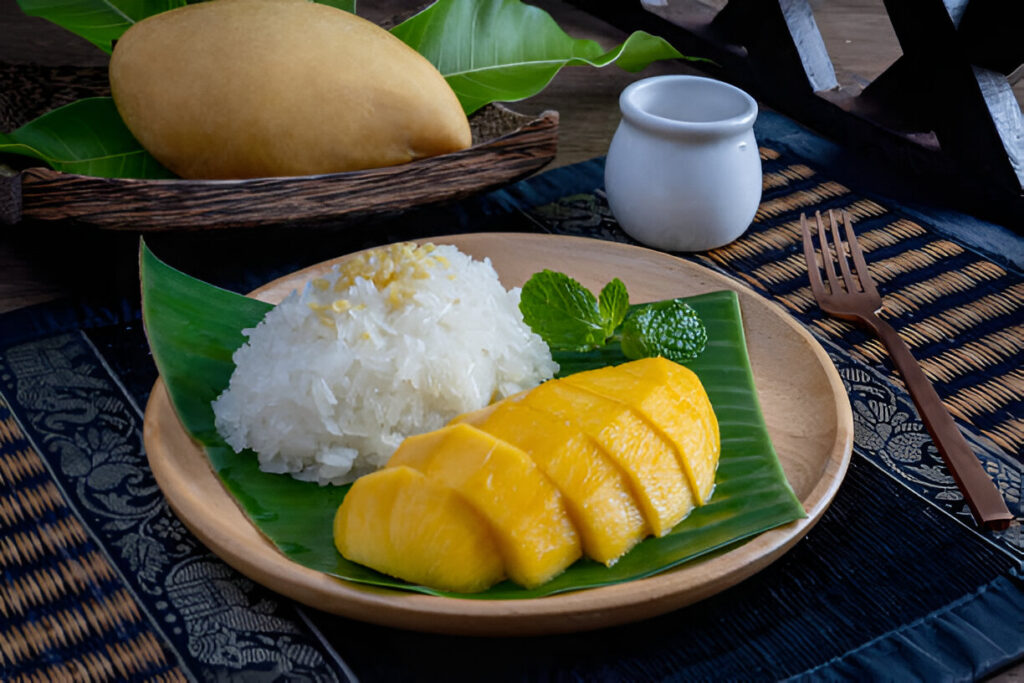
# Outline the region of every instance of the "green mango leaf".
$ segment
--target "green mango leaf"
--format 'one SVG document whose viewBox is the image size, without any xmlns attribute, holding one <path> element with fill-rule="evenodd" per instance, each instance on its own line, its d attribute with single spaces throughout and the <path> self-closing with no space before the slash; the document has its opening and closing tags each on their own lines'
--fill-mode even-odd
<svg viewBox="0 0 1024 683">
<path fill-rule="evenodd" d="M 314 0 L 315 2 L 333 7 L 355 14 L 356 12 L 356 0 Z"/>
<path fill-rule="evenodd" d="M 271 306 L 209 285 L 163 264 L 142 244 L 140 260 L 144 323 L 156 363 L 181 421 L 192 436 L 204 446 L 215 471 L 255 525 L 293 562 L 354 582 L 437 595 L 451 595 L 394 579 L 344 559 L 333 546 L 332 518 L 349 487 L 323 487 L 286 476 L 260 472 L 253 452 L 234 453 L 215 431 L 211 401 L 225 389 L 233 369 L 232 354 L 245 340 L 240 330 L 256 326 Z M 529 598 L 616 583 L 652 575 L 686 561 L 731 546 L 758 533 L 805 516 L 804 510 L 788 485 L 769 438 L 757 399 L 745 344 L 738 302 L 734 292 L 722 291 L 685 299 L 701 316 L 713 341 L 698 359 L 687 364 L 703 380 L 720 423 L 722 451 L 713 497 L 664 537 L 644 540 L 611 568 L 583 559 L 550 582 L 530 591 L 506 581 L 480 594 L 459 596 L 477 599 L 508 599 Z M 557 352 L 562 375 L 626 360 L 615 343 L 591 353 Z"/>
<path fill-rule="evenodd" d="M 87 40 L 109 54 L 113 51 L 113 42 L 120 38 L 123 33 L 135 23 L 150 16 L 174 9 L 188 4 L 187 0 L 18 0 L 19 5 L 25 14 L 46 19 Z M 356 0 L 316 0 L 320 3 L 355 13 Z"/>
<path fill-rule="evenodd" d="M 392 29 L 392 33 L 432 62 L 445 77 L 468 114 L 491 102 L 520 100 L 541 92 L 563 66 L 586 65 L 600 68 L 614 62 L 627 71 L 636 72 L 657 60 L 685 57 L 664 40 L 641 31 L 632 34 L 619 46 L 607 51 L 594 41 L 574 38 L 565 33 L 547 12 L 516 0 L 439 0 L 434 4 Z"/>
<path fill-rule="evenodd" d="M 47 113 L 8 134 L 0 133 L 0 153 L 11 153 L 29 156 L 42 160 L 58 171 L 108 178 L 128 177 L 135 178 L 176 178 L 142 147 L 123 123 L 110 96 L 79 100 Z"/>
<path fill-rule="evenodd" d="M 42 18 L 54 23 L 89 41 L 108 54 L 112 52 L 113 42 L 135 23 L 149 16 L 185 5 L 187 0 L 18 0 L 19 5 L 25 14 Z"/>
</svg>

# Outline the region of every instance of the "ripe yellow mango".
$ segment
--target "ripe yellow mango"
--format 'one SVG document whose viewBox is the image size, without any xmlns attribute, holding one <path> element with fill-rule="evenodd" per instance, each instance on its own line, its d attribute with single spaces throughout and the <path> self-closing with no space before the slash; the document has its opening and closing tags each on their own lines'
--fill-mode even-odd
<svg viewBox="0 0 1024 683">
<path fill-rule="evenodd" d="M 358 479 L 347 494 L 334 519 L 334 542 L 339 552 L 348 559 L 401 579 L 447 591 L 471 593 L 484 590 L 504 578 L 503 566 L 496 542 L 487 522 L 455 491 L 407 466 L 383 469 Z"/>
<path fill-rule="evenodd" d="M 599 444 L 604 452 L 620 466 L 628 478 L 651 531 L 658 536 L 666 534 L 694 508 L 694 497 L 673 447 L 635 410 L 626 405 L 578 388 L 562 380 L 554 380 L 545 383 L 525 394 L 505 400 L 518 401 L 562 420 L 570 421 Z"/>
<path fill-rule="evenodd" d="M 430 433 L 406 438 L 389 460 L 387 467 L 407 466 L 420 471 L 429 478 L 455 490 L 489 522 L 497 541 L 508 577 L 522 586 L 535 587 L 555 577 L 581 556 L 580 538 L 570 519 L 560 492 L 530 458 L 522 450 L 468 424 L 455 424 Z"/>
<path fill-rule="evenodd" d="M 596 443 L 567 420 L 559 419 L 516 401 L 504 401 L 475 412 L 460 416 L 453 421 L 470 424 L 521 449 L 526 452 L 562 493 L 569 515 L 580 533 L 584 555 L 610 566 L 649 533 L 646 523 L 635 501 L 624 472 L 604 453 Z"/>
<path fill-rule="evenodd" d="M 720 448 L 718 425 L 708 397 L 698 377 L 690 369 L 663 358 L 648 358 L 617 367 L 608 367 L 569 376 L 564 381 L 572 385 L 632 407 L 673 444 L 692 489 L 696 494 L 696 503 L 701 506 L 709 499 L 713 490 Z"/>
<path fill-rule="evenodd" d="M 109 66 L 112 95 L 126 125 L 144 147 L 165 166 L 184 178 L 240 178 L 318 174 L 394 165 L 467 147 L 472 143 L 468 122 L 454 93 L 433 65 L 390 33 L 348 12 L 305 0 L 213 0 L 157 14 L 135 24 L 117 41 Z"/>
<path fill-rule="evenodd" d="M 445 428 L 406 439 L 392 457 L 386 469 L 357 481 L 337 514 L 335 531 L 337 548 L 346 557 L 408 580 L 450 590 L 480 590 L 500 580 L 503 573 L 522 586 L 535 587 L 559 574 L 582 553 L 609 566 L 647 534 L 665 535 L 690 511 L 698 500 L 710 495 L 720 450 L 717 420 L 699 379 L 689 370 L 664 359 L 646 359 L 549 382 L 472 413 L 457 417 Z M 386 480 L 377 476 L 392 470 L 415 471 L 419 477 L 412 483 L 408 474 Z M 433 486 L 439 510 L 428 511 L 428 485 Z M 415 503 L 398 502 L 408 489 L 416 492 Z M 367 478 L 374 484 L 353 495 Z M 463 535 L 463 542 L 448 538 Z"/>
</svg>

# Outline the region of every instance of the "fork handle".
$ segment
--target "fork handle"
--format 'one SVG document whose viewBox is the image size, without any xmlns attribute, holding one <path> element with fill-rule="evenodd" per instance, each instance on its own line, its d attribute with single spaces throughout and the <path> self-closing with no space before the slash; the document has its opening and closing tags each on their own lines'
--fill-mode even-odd
<svg viewBox="0 0 1024 683">
<path fill-rule="evenodd" d="M 871 316 L 864 321 L 882 341 L 903 378 L 920 416 L 958 486 L 963 493 L 975 519 L 982 528 L 997 530 L 1006 529 L 1014 518 L 992 480 L 970 448 L 964 437 L 919 364 L 894 328 L 876 316 Z"/>
</svg>

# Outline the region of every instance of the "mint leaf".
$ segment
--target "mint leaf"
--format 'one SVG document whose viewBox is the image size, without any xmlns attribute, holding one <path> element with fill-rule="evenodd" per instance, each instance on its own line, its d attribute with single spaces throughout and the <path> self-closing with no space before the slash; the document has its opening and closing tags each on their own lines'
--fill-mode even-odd
<svg viewBox="0 0 1024 683">
<path fill-rule="evenodd" d="M 633 312 L 625 321 L 621 335 L 621 348 L 626 357 L 632 359 L 661 356 L 680 363 L 696 358 L 705 348 L 707 341 L 707 330 L 695 310 L 677 298 L 635 307 Z"/>
<path fill-rule="evenodd" d="M 617 277 L 606 284 L 600 293 L 598 303 L 603 326 L 606 336 L 611 336 L 623 321 L 629 308 L 629 300 L 626 286 Z"/>
<path fill-rule="evenodd" d="M 616 278 L 606 284 L 597 298 L 579 282 L 565 274 L 545 269 L 533 275 L 521 289 L 520 308 L 525 321 L 553 350 L 583 353 L 606 347 L 610 338 L 619 342 L 622 354 L 628 359 L 661 356 L 677 362 L 692 360 L 703 351 L 707 341 L 706 329 L 695 310 L 678 298 L 630 307 L 626 285 Z"/>
<path fill-rule="evenodd" d="M 598 303 L 592 293 L 577 281 L 563 273 L 545 270 L 533 275 L 523 286 L 519 305 L 525 321 L 551 348 L 581 351 L 593 349 L 603 344 L 607 337 Z"/>
</svg>

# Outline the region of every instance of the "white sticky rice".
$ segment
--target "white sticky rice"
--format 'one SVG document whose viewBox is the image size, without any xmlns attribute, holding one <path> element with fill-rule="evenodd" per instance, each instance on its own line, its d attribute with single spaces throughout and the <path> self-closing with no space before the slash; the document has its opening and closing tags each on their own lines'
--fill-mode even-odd
<svg viewBox="0 0 1024 683">
<path fill-rule="evenodd" d="M 224 393 L 213 402 L 217 430 L 234 450 L 254 449 L 262 470 L 325 484 L 344 484 L 383 466 L 405 436 L 440 428 L 455 416 L 539 384 L 558 371 L 547 345 L 525 325 L 518 307 L 520 290 L 505 291 L 489 261 L 475 261 L 453 247 L 404 243 L 369 252 L 294 292 L 268 313 L 256 328 L 243 331 L 249 339 L 233 356 L 236 368 Z"/>
</svg>

